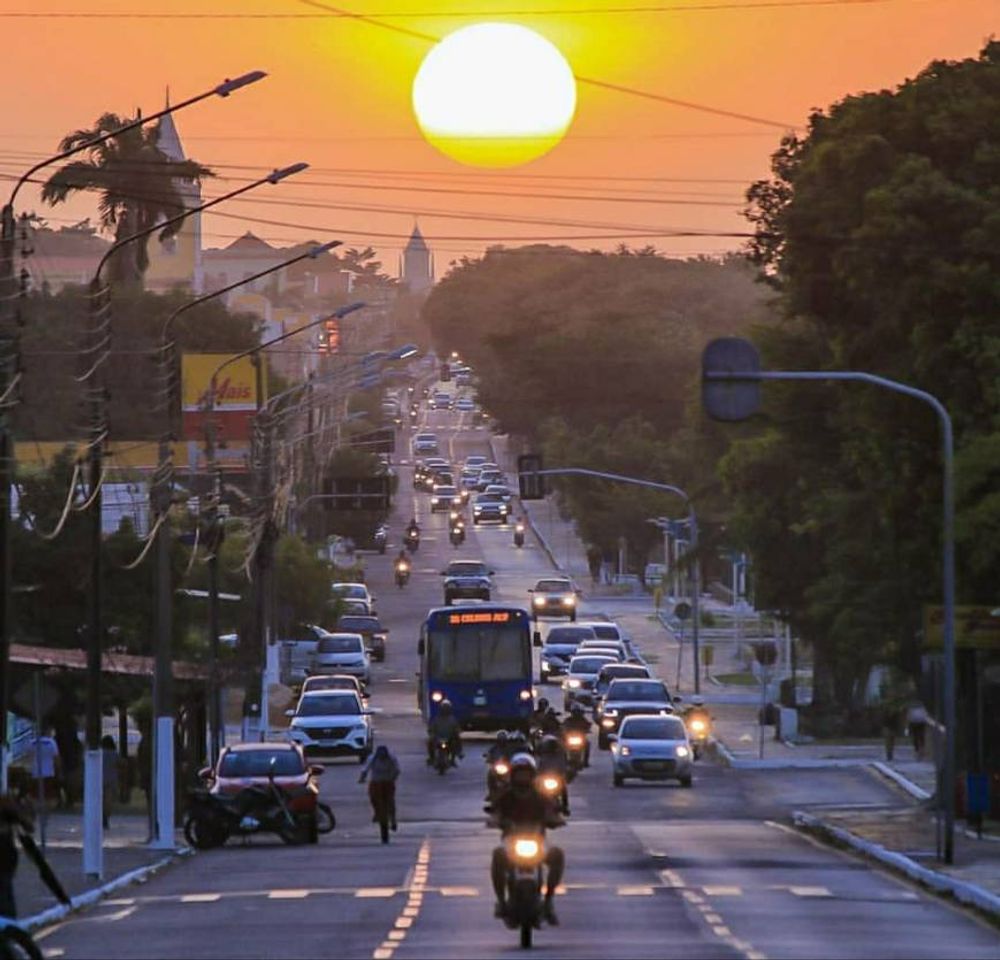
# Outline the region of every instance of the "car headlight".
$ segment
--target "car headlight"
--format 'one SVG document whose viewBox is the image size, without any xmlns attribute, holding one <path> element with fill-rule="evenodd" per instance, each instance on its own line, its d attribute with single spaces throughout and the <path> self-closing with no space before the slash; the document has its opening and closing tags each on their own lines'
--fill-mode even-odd
<svg viewBox="0 0 1000 960">
<path fill-rule="evenodd" d="M 482 509 L 483 508 L 479 505 L 475 505 L 474 508 L 474 513 L 478 515 L 479 514 L 481 513 Z"/>
<path fill-rule="evenodd" d="M 431 505 L 435 505 L 439 502 L 439 498 L 436 496 L 432 496 L 431 501 Z"/>
<path fill-rule="evenodd" d="M 681 745 L 676 748 L 676 753 L 677 757 L 681 758 L 685 758 L 689 756 L 690 752 L 687 746 Z"/>
<path fill-rule="evenodd" d="M 605 717 L 601 722 L 602 727 L 606 729 L 613 729 L 615 725 L 614 719 Z"/>
<path fill-rule="evenodd" d="M 440 703 L 444 698 L 443 693 L 439 691 L 435 691 L 431 693 L 431 700 L 436 703 Z"/>
<path fill-rule="evenodd" d="M 544 606 L 546 601 L 544 597 L 535 597 L 533 600 L 533 606 Z"/>
<path fill-rule="evenodd" d="M 569 596 L 562 598 L 562 603 L 566 606 L 573 606 L 576 602 L 574 597 Z"/>
<path fill-rule="evenodd" d="M 542 660 L 540 667 L 542 671 L 547 671 L 551 670 L 551 664 L 546 660 Z"/>
<path fill-rule="evenodd" d="M 566 681 L 566 686 L 571 689 L 576 689 L 580 688 L 581 684 L 580 679 L 572 678 Z"/>
<path fill-rule="evenodd" d="M 619 754 L 624 757 L 630 756 L 632 751 L 628 745 L 621 745 L 619 749 Z"/>
<path fill-rule="evenodd" d="M 522 690 L 519 694 L 519 699 L 522 701 L 527 701 L 531 700 L 532 696 L 531 690 Z"/>
</svg>

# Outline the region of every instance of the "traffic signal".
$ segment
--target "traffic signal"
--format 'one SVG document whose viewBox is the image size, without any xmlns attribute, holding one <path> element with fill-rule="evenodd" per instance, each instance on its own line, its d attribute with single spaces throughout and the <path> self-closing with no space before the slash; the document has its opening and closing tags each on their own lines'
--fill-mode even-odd
<svg viewBox="0 0 1000 960">
<path fill-rule="evenodd" d="M 542 457 L 535 454 L 526 454 L 518 457 L 517 465 L 518 470 L 519 495 L 521 500 L 543 500 L 546 494 L 545 478 L 540 472 L 542 468 Z"/>
</svg>

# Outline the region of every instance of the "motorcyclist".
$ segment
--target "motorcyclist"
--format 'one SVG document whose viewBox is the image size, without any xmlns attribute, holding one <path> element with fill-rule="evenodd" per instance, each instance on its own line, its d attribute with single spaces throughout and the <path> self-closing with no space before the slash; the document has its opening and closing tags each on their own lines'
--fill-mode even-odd
<svg viewBox="0 0 1000 960">
<path fill-rule="evenodd" d="M 459 725 L 453 714 L 453 708 L 451 702 L 445 698 L 439 705 L 436 714 L 431 719 L 428 725 L 427 752 L 427 761 L 429 765 L 433 764 L 435 751 L 437 742 L 443 740 L 447 742 L 454 764 L 456 758 L 463 758 L 463 752 Z"/>
<path fill-rule="evenodd" d="M 540 724 L 540 729 L 543 736 L 553 736 L 558 737 L 562 731 L 562 723 L 559 718 L 558 712 L 553 707 L 549 707 L 542 718 Z"/>
<path fill-rule="evenodd" d="M 398 761 L 385 745 L 379 745 L 374 754 L 363 769 L 359 777 L 359 783 L 363 783 L 370 777 L 368 788 L 369 799 L 373 809 L 373 821 L 377 821 L 380 804 L 385 804 L 389 816 L 391 829 L 397 831 L 396 800 L 395 802 L 396 784 L 400 774 L 400 767 Z M 386 837 L 382 842 L 388 842 Z"/>
<path fill-rule="evenodd" d="M 400 552 L 395 559 L 395 566 L 397 567 L 403 563 L 408 564 L 410 559 L 407 551 L 405 548 L 401 548 Z"/>
<path fill-rule="evenodd" d="M 520 752 L 511 759 L 510 785 L 496 800 L 493 806 L 492 822 L 499 827 L 504 835 L 523 826 L 545 829 L 562 826 L 564 822 L 553 801 L 539 792 L 535 783 L 538 771 L 534 757 Z M 548 867 L 544 903 L 544 916 L 548 923 L 556 926 L 559 922 L 553 907 L 554 894 L 561 881 L 565 866 L 565 857 L 560 847 L 548 846 L 544 863 Z M 495 915 L 502 919 L 506 914 L 506 878 L 509 865 L 505 847 L 501 844 L 492 851 L 491 878 L 496 898 Z"/>
<path fill-rule="evenodd" d="M 567 779 L 568 765 L 565 749 L 559 737 L 552 735 L 546 735 L 541 738 L 536 756 L 539 774 L 552 774 L 560 778 L 562 783 L 562 788 L 559 794 L 560 808 L 565 815 L 570 816 Z"/>
<path fill-rule="evenodd" d="M 419 536 L 420 532 L 420 528 L 418 523 L 415 517 L 412 517 L 407 526 L 407 534 Z"/>
<path fill-rule="evenodd" d="M 538 700 L 529 720 L 529 724 L 531 728 L 540 727 L 545 716 L 550 708 L 550 704 L 547 698 L 543 697 Z"/>
<path fill-rule="evenodd" d="M 509 759 L 510 755 L 509 750 L 509 733 L 505 730 L 500 730 L 497 734 L 496 739 L 484 754 L 487 762 L 492 764 L 502 759 Z"/>
<path fill-rule="evenodd" d="M 572 732 L 581 734 L 585 739 L 583 762 L 583 767 L 590 767 L 590 746 L 589 735 L 592 725 L 591 721 L 586 716 L 581 704 L 573 704 L 570 711 L 570 715 L 563 723 L 563 729 L 566 734 Z"/>
</svg>

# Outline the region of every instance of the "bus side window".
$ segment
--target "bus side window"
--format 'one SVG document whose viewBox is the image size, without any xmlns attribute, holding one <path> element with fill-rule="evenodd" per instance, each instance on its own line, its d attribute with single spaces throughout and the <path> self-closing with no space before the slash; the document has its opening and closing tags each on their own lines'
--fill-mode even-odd
<svg viewBox="0 0 1000 960">
<path fill-rule="evenodd" d="M 420 637 L 418 641 L 417 651 L 418 655 L 422 657 L 425 652 L 425 629 L 426 628 L 422 627 Z"/>
</svg>

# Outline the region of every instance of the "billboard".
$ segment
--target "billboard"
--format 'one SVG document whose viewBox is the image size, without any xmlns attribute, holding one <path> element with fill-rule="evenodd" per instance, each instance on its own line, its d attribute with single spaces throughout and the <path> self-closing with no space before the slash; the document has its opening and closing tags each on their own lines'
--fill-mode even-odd
<svg viewBox="0 0 1000 960">
<path fill-rule="evenodd" d="M 257 408 L 256 375 L 255 365 L 250 357 L 243 357 L 225 366 L 217 376 L 213 415 L 216 423 L 220 459 L 231 458 L 243 467 L 252 425 L 252 420 Z M 192 442 L 188 444 L 191 466 L 199 459 L 196 447 L 204 439 L 207 402 L 213 375 L 233 354 L 184 354 L 182 358 L 182 389 L 183 439 Z"/>
<path fill-rule="evenodd" d="M 1000 608 L 988 605 L 958 605 L 955 609 L 955 644 L 957 649 L 1000 649 Z M 943 649 L 943 633 L 944 611 L 942 606 L 924 606 L 924 633 L 925 645 L 932 649 Z"/>
</svg>

